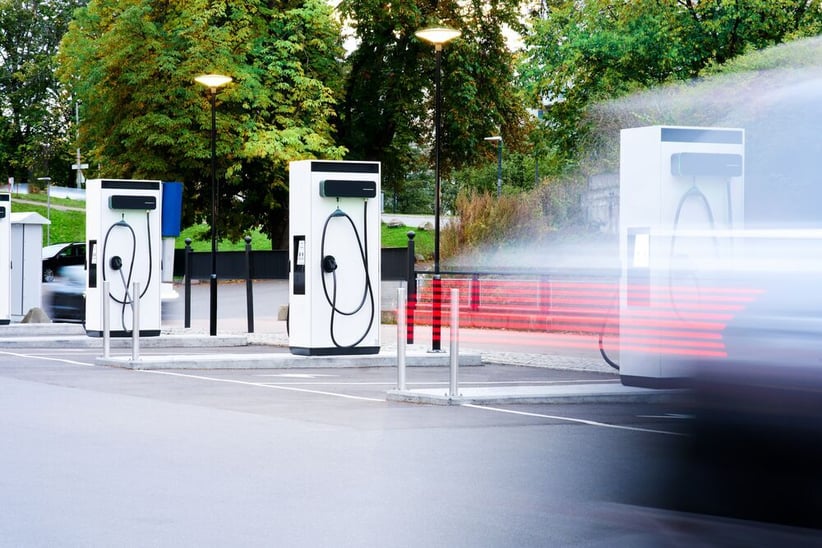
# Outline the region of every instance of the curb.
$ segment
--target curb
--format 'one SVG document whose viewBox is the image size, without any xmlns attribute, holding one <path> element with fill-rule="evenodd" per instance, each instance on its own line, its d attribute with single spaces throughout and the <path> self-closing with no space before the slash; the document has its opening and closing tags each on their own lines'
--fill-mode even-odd
<svg viewBox="0 0 822 548">
<path fill-rule="evenodd" d="M 444 389 L 389 390 L 386 395 L 387 401 L 437 405 L 457 405 L 474 404 L 478 405 L 525 404 L 541 404 L 614 403 L 651 403 L 670 402 L 683 394 L 683 390 L 662 390 L 624 386 L 616 383 L 583 383 L 573 385 L 517 386 L 501 388 L 475 387 L 460 388 L 458 396 L 450 396 Z"/>
<path fill-rule="evenodd" d="M 299 356 L 284 352 L 274 353 L 217 354 L 161 355 L 144 356 L 135 361 L 129 356 L 98 358 L 94 361 L 99 365 L 139 370 L 229 369 L 277 369 L 300 368 L 354 368 L 377 367 L 397 367 L 397 359 L 395 354 L 388 352 L 370 355 L 318 356 Z M 414 353 L 406 355 L 406 365 L 410 367 L 447 367 L 450 363 L 450 356 L 446 354 Z M 459 354 L 460 367 L 483 366 L 481 355 L 477 354 Z"/>
</svg>

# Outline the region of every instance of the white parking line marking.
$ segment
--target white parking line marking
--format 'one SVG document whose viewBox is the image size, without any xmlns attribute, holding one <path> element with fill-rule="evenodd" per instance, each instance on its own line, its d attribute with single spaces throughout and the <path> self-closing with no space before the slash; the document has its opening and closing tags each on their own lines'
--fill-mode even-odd
<svg viewBox="0 0 822 548">
<path fill-rule="evenodd" d="M 95 367 L 95 364 L 91 363 L 81 362 L 73 360 L 69 360 L 64 358 L 54 358 L 45 356 L 8 352 L 4 351 L 0 351 L 0 354 L 16 357 L 24 358 L 29 359 L 38 359 L 48 361 L 53 361 L 65 363 L 69 364 L 80 365 L 90 367 Z"/>
<path fill-rule="evenodd" d="M 536 413 L 512 410 L 480 405 L 470 404 L 461 404 L 465 407 L 484 410 L 530 417 L 558 420 L 577 423 L 606 428 L 668 435 L 681 436 L 687 436 L 687 434 L 660 430 L 636 427 L 617 425 L 584 419 L 558 416 Z"/>
<path fill-rule="evenodd" d="M 688 420 L 696 418 L 694 415 L 686 414 L 666 413 L 661 415 L 637 415 L 638 418 L 664 419 Z"/>
<path fill-rule="evenodd" d="M 544 381 L 536 380 L 534 381 L 465 381 L 460 383 L 460 386 L 468 387 L 473 386 L 493 386 L 512 385 L 516 386 L 533 385 L 541 386 L 575 384 L 602 384 L 611 382 L 609 381 L 587 381 L 583 380 L 567 381 Z M 317 386 L 328 385 L 332 386 L 336 385 L 343 386 L 396 386 L 396 381 L 325 381 L 313 382 L 309 381 L 301 382 L 293 381 L 295 382 L 278 382 L 275 384 L 284 385 L 300 385 Z M 406 382 L 407 386 L 449 386 L 449 381 L 433 381 L 427 382 L 421 381 L 419 382 Z"/>
<path fill-rule="evenodd" d="M 306 373 L 282 373 L 280 374 L 264 374 L 254 375 L 257 377 L 274 377 L 287 378 L 306 379 L 310 379 L 326 377 L 336 377 L 337 375 L 324 374 Z"/>
<path fill-rule="evenodd" d="M 384 403 L 386 399 L 371 398 L 324 391 L 307 389 L 268 383 L 254 382 L 231 379 L 226 379 L 166 371 L 150 370 L 136 370 L 143 373 L 172 376 L 230 384 L 250 386 L 296 392 L 315 394 L 362 401 L 368 401 Z"/>
</svg>

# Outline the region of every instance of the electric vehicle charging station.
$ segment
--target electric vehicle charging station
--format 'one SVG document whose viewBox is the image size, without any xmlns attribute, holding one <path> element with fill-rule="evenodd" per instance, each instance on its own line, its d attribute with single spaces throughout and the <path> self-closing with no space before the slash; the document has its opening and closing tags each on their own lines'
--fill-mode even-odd
<svg viewBox="0 0 822 548">
<path fill-rule="evenodd" d="M 0 325 L 10 324 L 11 278 L 10 272 L 11 268 L 11 198 L 9 193 L 0 193 Z"/>
<path fill-rule="evenodd" d="M 377 354 L 380 348 L 380 262 L 381 258 L 380 217 L 380 163 L 373 162 L 304 160 L 290 163 L 289 196 L 289 232 L 290 254 L 288 331 L 290 352 L 297 355 Z"/>
<path fill-rule="evenodd" d="M 619 368 L 623 385 L 662 386 L 675 383 L 690 374 L 695 359 L 681 349 L 669 352 L 665 345 L 682 343 L 665 339 L 695 330 L 694 311 L 699 311 L 704 289 L 716 283 L 711 270 L 739 252 L 731 232 L 741 230 L 744 224 L 744 161 L 745 135 L 743 129 L 652 126 L 622 129 L 620 143 L 620 241 L 621 275 L 619 305 Z M 641 335 L 656 331 L 651 344 L 639 342 Z"/>
<path fill-rule="evenodd" d="M 157 336 L 161 332 L 161 226 L 162 194 L 160 181 L 142 180 L 92 179 L 86 182 L 86 232 L 87 244 L 86 331 L 89 336 L 102 336 L 104 330 L 102 306 L 108 306 L 111 336 L 133 336 L 133 303 L 139 298 L 140 324 L 137 328 L 140 336 Z M 139 283 L 139 295 L 133 293 L 134 282 Z M 105 295 L 104 284 L 109 281 L 109 291 Z"/>
</svg>

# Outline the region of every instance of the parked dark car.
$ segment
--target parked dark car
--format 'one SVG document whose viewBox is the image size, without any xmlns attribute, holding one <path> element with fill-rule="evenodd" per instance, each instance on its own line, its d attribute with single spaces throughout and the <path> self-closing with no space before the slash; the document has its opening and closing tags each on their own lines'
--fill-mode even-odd
<svg viewBox="0 0 822 548">
<path fill-rule="evenodd" d="M 42 255 L 42 278 L 44 282 L 53 282 L 56 274 L 61 268 L 67 266 L 84 265 L 86 256 L 86 243 L 61 243 L 47 246 L 43 248 Z"/>
</svg>

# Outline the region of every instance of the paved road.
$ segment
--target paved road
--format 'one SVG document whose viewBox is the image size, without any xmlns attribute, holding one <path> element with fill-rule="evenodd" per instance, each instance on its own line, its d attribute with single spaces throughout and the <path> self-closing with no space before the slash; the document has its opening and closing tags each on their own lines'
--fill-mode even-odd
<svg viewBox="0 0 822 548">
<path fill-rule="evenodd" d="M 94 350 L 29 349 L 22 352 L 0 352 L 0 427 L 7 442 L 0 454 L 0 479 L 0 546 L 520 546 L 615 545 L 636 535 L 632 524 L 621 523 L 626 484 L 654 482 L 682 426 L 666 408 L 644 405 L 509 406 L 504 408 L 420 406 L 385 402 L 383 392 L 393 384 L 395 373 L 389 369 L 187 372 L 147 372 L 93 366 Z M 506 383 L 511 379 L 511 367 L 488 366 L 464 370 L 465 383 Z M 527 376 L 534 381 L 575 382 L 596 374 L 530 368 Z M 443 370 L 414 371 L 419 386 L 447 383 Z"/>
<path fill-rule="evenodd" d="M 690 443 L 692 421 L 687 402 L 595 404 L 425 406 L 385 401 L 385 391 L 395 385 L 394 368 L 324 368 L 276 370 L 146 371 L 96 366 L 99 349 L 57 348 L 45 344 L 41 347 L 0 350 L 0 430 L 5 441 L 0 457 L 0 546 L 528 546 L 816 546 L 822 539 L 813 532 L 671 512 L 668 508 L 670 487 L 693 480 L 676 465 Z M 616 383 L 614 374 L 504 365 L 462 368 L 461 386 L 504 386 L 510 383 Z M 446 387 L 446 368 L 411 368 L 407 379 L 413 387 Z M 220 348 L 145 349 L 143 353 L 220 352 Z"/>
<path fill-rule="evenodd" d="M 689 441 L 690 416 L 684 403 L 427 406 L 387 402 L 384 393 L 396 384 L 394 368 L 185 371 L 137 371 L 97 366 L 99 350 L 43 347 L 0 351 L 0 430 L 5 441 L 0 456 L 0 546 L 79 546 L 401 546 L 574 546 L 815 545 L 821 538 L 807 532 L 672 513 L 661 507 L 667 487 L 680 475 L 673 465 Z M 509 383 L 618 383 L 612 372 L 494 364 L 460 370 L 462 386 L 503 386 Z M 237 284 L 220 290 L 221 329 L 244 330 L 244 302 Z M 272 316 L 283 295 L 281 286 L 260 284 L 254 297 L 267 301 L 258 322 L 271 333 L 285 327 Z M 443 368 L 413 368 L 408 371 L 409 386 L 446 387 L 449 373 Z M 581 362 L 596 349 L 558 345 L 569 361 Z M 197 298 L 197 326 L 207 326 L 207 299 Z M 144 348 L 143 354 L 173 354 L 178 350 Z M 185 349 L 178 352 L 221 352 L 220 348 Z M 498 349 L 501 341 L 476 341 Z M 539 356 L 562 355 L 544 351 Z"/>
<path fill-rule="evenodd" d="M 137 371 L 96 366 L 94 350 L 34 349 L 0 352 L 0 430 L 5 441 L 0 457 L 0 547 L 172 546 L 464 546 L 468 547 L 551 546 L 813 546 L 822 540 L 816 533 L 669 512 L 661 503 L 672 480 L 681 478 L 672 464 L 688 442 L 689 420 L 680 403 L 471 406 L 427 406 L 386 402 L 383 392 L 395 382 L 391 368 L 363 368 L 262 371 Z M 518 367 L 492 365 L 464 369 L 464 383 L 489 385 L 523 381 L 569 383 L 614 380 L 594 373 L 528 367 L 525 379 Z M 432 367 L 413 372 L 418 386 L 443 386 L 446 372 Z"/>
</svg>

